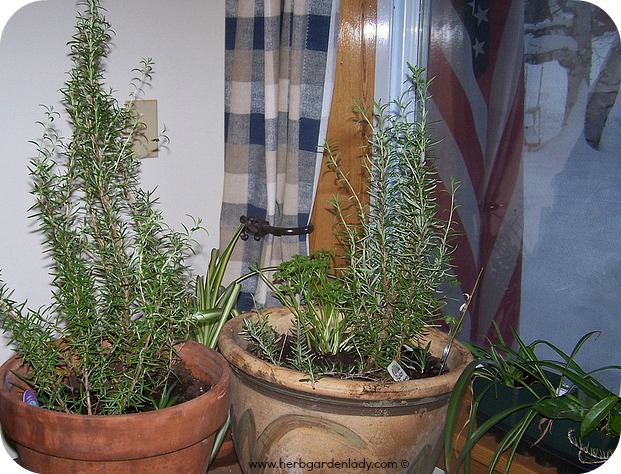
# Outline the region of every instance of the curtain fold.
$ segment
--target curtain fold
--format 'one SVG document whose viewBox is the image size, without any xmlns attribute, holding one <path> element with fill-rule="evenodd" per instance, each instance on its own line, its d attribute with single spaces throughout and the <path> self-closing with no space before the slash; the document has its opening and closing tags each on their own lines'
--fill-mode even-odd
<svg viewBox="0 0 621 474">
<path fill-rule="evenodd" d="M 220 225 L 220 247 L 225 246 L 238 227 L 240 216 L 253 216 L 279 227 L 302 227 L 308 224 L 313 199 L 319 146 L 325 137 L 320 135 L 324 94 L 331 85 L 325 83 L 326 73 L 334 66 L 328 63 L 331 27 L 336 28 L 333 18 L 333 0 L 226 0 L 225 113 L 225 168 L 223 202 Z M 276 237 L 269 235 L 258 241 L 250 240 L 237 246 L 224 278 L 229 281 L 247 272 L 251 267 L 275 265 L 295 254 L 307 252 L 306 236 L 290 236 Z M 264 286 L 254 278 L 244 282 L 240 304 L 241 309 L 248 309 L 256 302 L 269 304 Z"/>
</svg>

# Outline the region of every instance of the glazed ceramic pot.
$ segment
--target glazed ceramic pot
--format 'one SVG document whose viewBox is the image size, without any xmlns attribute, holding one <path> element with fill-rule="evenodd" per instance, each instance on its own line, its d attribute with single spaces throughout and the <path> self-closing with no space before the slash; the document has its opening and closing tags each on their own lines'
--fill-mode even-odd
<svg viewBox="0 0 621 474">
<path fill-rule="evenodd" d="M 109 474 L 130 473 L 206 473 L 216 433 L 228 415 L 230 372 L 228 364 L 218 352 L 191 340 L 180 346 L 179 352 L 186 366 L 197 379 L 209 382 L 212 389 L 189 401 L 160 410 L 134 414 L 105 416 L 91 416 L 62 413 L 32 406 L 22 401 L 22 392 L 13 385 L 19 382 L 16 375 L 23 368 L 19 357 L 12 357 L 0 367 L 0 423 L 8 438 L 14 442 L 22 466 L 31 471 L 39 473 L 104 473 Z"/>
<path fill-rule="evenodd" d="M 240 333 L 244 318 L 255 318 L 257 313 L 247 313 L 226 322 L 219 340 L 219 350 L 232 366 L 231 395 L 232 433 L 239 462 L 243 472 L 337 472 L 407 472 L 419 474 L 432 473 L 443 446 L 442 440 L 447 406 L 452 390 L 461 372 L 472 359 L 468 350 L 458 342 L 454 343 L 448 362 L 449 371 L 440 376 L 402 382 L 384 383 L 323 377 L 311 384 L 304 374 L 260 360 L 247 351 L 248 343 Z M 270 324 L 278 331 L 284 334 L 291 325 L 291 315 L 285 307 L 267 309 Z M 448 340 L 447 335 L 433 328 L 429 333 L 432 355 L 440 356 Z"/>
</svg>

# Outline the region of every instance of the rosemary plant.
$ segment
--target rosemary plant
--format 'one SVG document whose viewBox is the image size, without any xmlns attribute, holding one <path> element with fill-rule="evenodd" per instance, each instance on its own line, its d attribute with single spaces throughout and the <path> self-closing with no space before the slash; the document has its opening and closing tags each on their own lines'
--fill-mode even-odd
<svg viewBox="0 0 621 474">
<path fill-rule="evenodd" d="M 42 140 L 37 144 L 38 155 L 29 163 L 35 201 L 31 215 L 38 222 L 44 243 L 44 252 L 51 257 L 52 301 L 48 308 L 32 310 L 12 299 L 12 293 L 3 282 L 0 291 L 0 321 L 29 370 L 24 382 L 34 389 L 41 405 L 47 408 L 71 413 L 108 415 L 139 411 L 166 402 L 157 394 L 166 392 L 174 382 L 173 368 L 178 359 L 173 345 L 189 337 L 194 299 L 193 280 L 184 259 L 192 251 L 190 234 L 173 231 L 164 222 L 153 192 L 141 189 L 139 182 L 140 165 L 131 148 L 140 131 L 140 120 L 132 112 L 132 105 L 152 76 L 152 60 L 143 60 L 128 104 L 120 105 L 104 82 L 105 62 L 113 32 L 104 16 L 98 0 L 80 1 L 83 11 L 77 14 L 76 31 L 69 43 L 72 67 L 61 93 L 72 136 L 64 139 L 53 127 L 60 114 L 48 107 Z"/>
<path fill-rule="evenodd" d="M 363 156 L 363 165 L 368 175 L 367 190 L 370 200 L 364 203 L 354 191 L 347 176 L 339 166 L 339 154 L 330 146 L 325 147 L 328 163 L 345 189 L 345 196 L 336 196 L 333 201 L 338 223 L 337 231 L 344 249 L 346 265 L 339 272 L 347 296 L 343 309 L 349 312 L 354 343 L 364 356 L 367 369 L 385 368 L 394 360 L 400 359 L 407 345 L 418 344 L 429 325 L 439 320 L 446 300 L 441 288 L 453 281 L 450 271 L 451 265 L 454 200 L 454 187 L 450 192 L 451 202 L 446 216 L 441 216 L 437 200 L 439 179 L 431 157 L 432 142 L 428 122 L 429 80 L 425 76 L 425 69 L 410 66 L 409 89 L 400 97 L 384 104 L 376 104 L 372 112 L 357 104 L 354 108 L 367 131 L 367 152 Z"/>
<path fill-rule="evenodd" d="M 283 365 L 282 356 L 282 347 L 280 343 L 283 336 L 278 334 L 269 326 L 269 322 L 267 318 L 262 318 L 255 322 L 245 319 L 242 333 L 246 338 L 254 342 L 257 354 L 262 358 L 275 365 Z"/>
<path fill-rule="evenodd" d="M 446 297 L 442 292 L 443 286 L 452 282 L 451 265 L 454 201 L 454 189 L 450 190 L 450 204 L 445 216 L 441 215 L 437 198 L 439 180 L 430 155 L 432 144 L 428 123 L 429 80 L 425 79 L 425 69 L 410 66 L 409 88 L 401 97 L 386 104 L 375 104 L 374 111 L 367 110 L 358 104 L 354 108 L 364 129 L 368 130 L 366 152 L 362 157 L 362 165 L 369 178 L 367 183 L 368 203 L 357 194 L 339 163 L 339 154 L 329 143 L 325 147 L 328 163 L 345 192 L 332 200 L 337 220 L 336 231 L 342 246 L 336 258 L 327 252 L 316 252 L 308 256 L 297 255 L 280 265 L 272 281 L 262 272 L 263 277 L 280 301 L 292 311 L 296 321 L 292 335 L 295 344 L 293 368 L 308 367 L 304 370 L 313 380 L 313 374 L 339 373 L 343 377 L 360 376 L 383 379 L 388 375 L 387 368 L 394 361 L 402 360 L 406 368 L 415 367 L 419 373 L 425 373 L 430 347 L 423 339 L 429 326 L 441 319 Z M 267 344 L 270 333 L 260 320 L 261 328 L 246 328 L 246 335 L 259 347 L 276 347 L 273 340 Z"/>
</svg>

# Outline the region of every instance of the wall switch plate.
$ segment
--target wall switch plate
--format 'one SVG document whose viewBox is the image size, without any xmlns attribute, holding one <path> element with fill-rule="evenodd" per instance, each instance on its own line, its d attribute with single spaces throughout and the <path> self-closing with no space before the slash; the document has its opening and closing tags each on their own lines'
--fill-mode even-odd
<svg viewBox="0 0 621 474">
<path fill-rule="evenodd" d="M 134 111 L 139 117 L 139 134 L 133 145 L 134 154 L 139 158 L 150 158 L 158 156 L 158 137 L 159 139 L 158 128 L 157 100 L 153 99 L 143 99 L 141 100 L 135 100 L 133 105 Z"/>
</svg>

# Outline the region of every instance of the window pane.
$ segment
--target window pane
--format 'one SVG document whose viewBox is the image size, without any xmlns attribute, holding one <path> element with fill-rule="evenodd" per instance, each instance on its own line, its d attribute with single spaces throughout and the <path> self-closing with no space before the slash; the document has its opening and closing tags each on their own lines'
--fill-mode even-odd
<svg viewBox="0 0 621 474">
<path fill-rule="evenodd" d="M 621 362 L 621 330 L 619 310 L 621 303 L 621 104 L 617 98 L 621 76 L 621 58 L 618 33 L 609 17 L 590 3 L 577 1 L 563 2 L 543 0 L 527 0 L 525 13 L 525 143 L 523 159 L 524 169 L 524 245 L 520 334 L 528 341 L 544 337 L 568 351 L 586 331 L 602 330 L 600 338 L 586 345 L 579 361 L 587 369 Z M 602 379 L 616 392 L 619 387 L 619 379 Z"/>
</svg>

